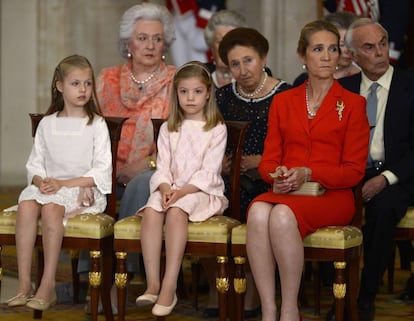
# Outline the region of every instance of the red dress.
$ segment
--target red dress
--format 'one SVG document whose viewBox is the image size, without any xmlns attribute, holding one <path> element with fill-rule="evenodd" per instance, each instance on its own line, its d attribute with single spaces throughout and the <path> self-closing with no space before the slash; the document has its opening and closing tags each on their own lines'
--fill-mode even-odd
<svg viewBox="0 0 414 321">
<path fill-rule="evenodd" d="M 274 97 L 269 113 L 268 129 L 263 156 L 258 168 L 263 180 L 273 183 L 268 173 L 274 172 L 277 166 L 284 165 L 288 168 L 300 166 L 305 166 L 312 169 L 312 181 L 318 181 L 327 191 L 321 196 L 296 196 L 284 194 L 276 194 L 270 191 L 255 198 L 252 202 L 261 201 L 275 204 L 279 203 L 288 205 L 295 214 L 300 232 L 303 238 L 320 227 L 330 225 L 346 225 L 351 221 L 354 211 L 354 199 L 352 189 L 363 177 L 365 170 L 368 150 L 369 134 L 369 127 L 365 109 L 366 99 L 345 89 L 335 80 L 313 120 L 309 120 L 307 115 L 305 94 L 306 90 L 306 83 L 300 86 L 281 93 Z"/>
</svg>

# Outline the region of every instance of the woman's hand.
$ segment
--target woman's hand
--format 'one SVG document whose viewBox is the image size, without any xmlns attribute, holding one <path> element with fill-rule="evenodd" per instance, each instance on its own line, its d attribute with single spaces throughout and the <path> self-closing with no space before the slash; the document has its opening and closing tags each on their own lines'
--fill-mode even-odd
<svg viewBox="0 0 414 321">
<path fill-rule="evenodd" d="M 242 156 L 241 163 L 241 172 L 245 172 L 246 171 L 253 168 L 257 168 L 261 160 L 261 155 L 250 155 L 246 156 Z"/>
<path fill-rule="evenodd" d="M 291 186 L 289 182 L 287 181 L 288 177 L 287 172 L 288 174 L 288 170 L 286 166 L 278 166 L 275 171 L 276 177 L 274 180 L 274 183 L 279 191 L 279 192 L 284 194 L 290 192 L 291 190 Z"/>
<path fill-rule="evenodd" d="M 222 163 L 222 175 L 228 175 L 230 174 L 232 159 L 232 155 L 229 155 L 225 154 Z"/>
<path fill-rule="evenodd" d="M 138 161 L 126 165 L 122 168 L 117 171 L 117 181 L 121 184 L 125 186 L 129 183 L 129 181 L 137 175 L 144 172 L 148 170 L 148 166 L 146 158 Z"/>
<path fill-rule="evenodd" d="M 276 187 L 278 188 L 281 193 L 286 193 L 300 189 L 303 183 L 308 180 L 307 174 L 308 176 L 307 170 L 303 167 L 295 167 L 288 170 L 285 166 L 279 166 L 276 170 L 277 177 L 275 180 Z"/>
</svg>

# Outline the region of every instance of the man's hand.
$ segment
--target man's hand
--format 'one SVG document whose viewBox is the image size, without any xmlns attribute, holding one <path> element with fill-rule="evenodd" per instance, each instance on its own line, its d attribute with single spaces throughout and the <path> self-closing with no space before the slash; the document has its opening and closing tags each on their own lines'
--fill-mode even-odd
<svg viewBox="0 0 414 321">
<path fill-rule="evenodd" d="M 365 202 L 369 202 L 372 198 L 383 190 L 387 185 L 387 181 L 384 175 L 378 175 L 366 181 L 362 188 L 362 197 Z"/>
</svg>

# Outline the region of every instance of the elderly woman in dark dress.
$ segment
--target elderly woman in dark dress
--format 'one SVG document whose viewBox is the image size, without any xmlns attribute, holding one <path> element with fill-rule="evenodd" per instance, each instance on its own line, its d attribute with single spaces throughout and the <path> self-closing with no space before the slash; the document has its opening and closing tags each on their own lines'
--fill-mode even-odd
<svg viewBox="0 0 414 321">
<path fill-rule="evenodd" d="M 250 125 L 247 131 L 244 147 L 244 155 L 242 161 L 241 194 L 242 220 L 244 221 L 247 208 L 252 199 L 269 188 L 268 184 L 261 180 L 257 172 L 257 168 L 262 156 L 267 128 L 268 112 L 273 96 L 291 87 L 282 80 L 270 76 L 265 72 L 266 60 L 269 48 L 268 40 L 255 29 L 247 28 L 236 28 L 226 34 L 220 43 L 219 52 L 221 58 L 228 67 L 234 79 L 230 84 L 218 89 L 216 93 L 218 106 L 226 120 L 249 121 Z M 229 171 L 228 162 L 224 165 L 224 171 Z"/>
</svg>

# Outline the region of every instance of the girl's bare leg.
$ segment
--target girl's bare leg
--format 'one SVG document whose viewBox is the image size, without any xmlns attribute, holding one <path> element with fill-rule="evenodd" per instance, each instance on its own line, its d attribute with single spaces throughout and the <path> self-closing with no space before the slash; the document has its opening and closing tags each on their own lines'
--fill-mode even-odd
<svg viewBox="0 0 414 321">
<path fill-rule="evenodd" d="M 178 277 L 181 267 L 188 234 L 188 216 L 185 212 L 178 208 L 171 208 L 166 215 L 165 230 L 166 268 L 159 297 L 157 303 L 164 306 L 169 306 L 172 304 L 177 287 L 177 283 Z"/>
<path fill-rule="evenodd" d="M 165 215 L 156 211 L 151 208 L 146 208 L 143 213 L 143 216 L 141 230 L 141 244 L 144 264 L 145 268 L 147 283 L 147 288 L 145 293 L 148 294 L 158 295 L 160 288 L 160 262 L 162 242 L 162 232 Z"/>
<path fill-rule="evenodd" d="M 18 270 L 18 276 L 19 282 L 18 293 L 27 294 L 31 291 L 31 275 L 32 257 L 37 231 L 38 218 L 39 218 L 41 206 L 37 202 L 30 200 L 20 202 L 18 209 L 16 223 L 16 235 L 15 233 Z"/>
<path fill-rule="evenodd" d="M 56 204 L 51 203 L 43 205 L 41 209 L 42 231 L 42 237 L 44 257 L 44 270 L 40 285 L 36 293 L 35 297 L 47 301 L 49 301 L 55 293 L 56 271 L 59 259 L 64 232 L 63 219 L 65 210 L 64 207 Z"/>
</svg>

